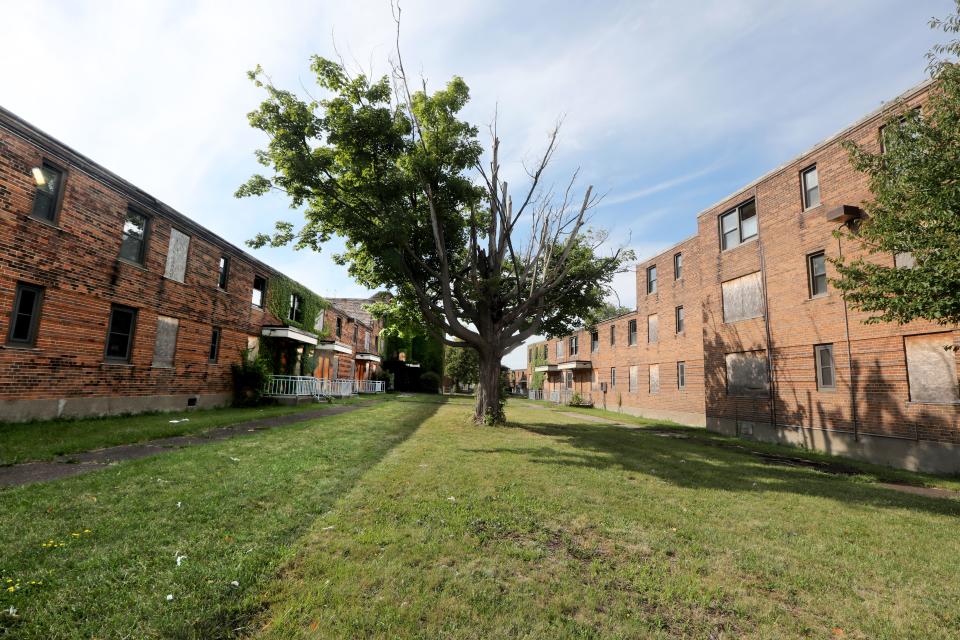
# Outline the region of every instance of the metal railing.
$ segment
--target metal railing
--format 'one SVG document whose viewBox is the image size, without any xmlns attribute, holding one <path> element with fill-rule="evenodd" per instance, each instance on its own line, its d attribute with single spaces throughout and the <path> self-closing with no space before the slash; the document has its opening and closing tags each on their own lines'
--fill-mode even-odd
<svg viewBox="0 0 960 640">
<path fill-rule="evenodd" d="M 359 393 L 367 394 L 372 393 L 382 393 L 386 391 L 384 381 L 340 379 L 319 379 L 312 376 L 299 376 L 273 375 L 268 380 L 263 391 L 264 395 L 271 397 L 313 397 L 318 399 L 326 397 L 344 398 Z"/>
<path fill-rule="evenodd" d="M 310 397 L 319 398 L 331 395 L 322 389 L 319 380 L 311 376 L 297 376 L 273 375 L 268 379 L 263 391 L 264 395 L 271 397 Z"/>
<path fill-rule="evenodd" d="M 550 392 L 550 401 L 556 404 L 569 405 L 576 399 L 578 404 L 583 405 L 592 405 L 592 394 L 588 392 L 581 392 L 565 389 L 555 390 Z"/>
<path fill-rule="evenodd" d="M 544 394 L 542 389 L 530 389 L 528 392 L 528 400 L 544 400 Z"/>
</svg>

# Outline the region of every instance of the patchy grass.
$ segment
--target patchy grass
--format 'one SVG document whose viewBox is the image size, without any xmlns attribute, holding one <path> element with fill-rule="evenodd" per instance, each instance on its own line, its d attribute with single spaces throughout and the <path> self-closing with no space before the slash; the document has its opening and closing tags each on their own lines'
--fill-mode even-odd
<svg viewBox="0 0 960 640">
<path fill-rule="evenodd" d="M 283 563 L 296 539 L 370 468 L 441 406 L 435 403 L 386 401 L 346 414 L 316 419 L 296 425 L 126 463 L 80 477 L 0 491 L 0 637 L 48 639 L 71 638 L 219 638 L 235 636 L 259 605 L 260 591 Z"/>
<path fill-rule="evenodd" d="M 135 443 L 166 437 L 194 434 L 214 428 L 251 420 L 300 412 L 325 407 L 326 403 L 295 406 L 269 406 L 257 408 L 231 408 L 131 415 L 88 419 L 65 419 L 19 423 L 0 423 L 0 466 L 30 461 L 48 460 L 61 455 L 111 446 Z M 337 401 L 337 404 L 350 403 L 352 399 Z"/>
<path fill-rule="evenodd" d="M 327 514 L 322 515 L 298 545 L 298 554 L 267 591 L 255 636 L 269 638 L 858 638 L 862 639 L 955 638 L 960 624 L 960 501 L 905 495 L 851 477 L 827 474 L 813 469 L 765 464 L 749 451 L 726 447 L 662 426 L 629 428 L 587 423 L 520 401 L 508 406 L 509 428 L 479 428 L 469 424 L 470 404 L 453 399 L 373 469 Z"/>
<path fill-rule="evenodd" d="M 551 403 L 537 401 L 535 404 L 553 411 L 574 412 L 601 417 L 637 426 L 664 426 L 675 427 L 686 436 L 704 444 L 728 448 L 732 447 L 757 454 L 795 458 L 826 466 L 840 467 L 858 476 L 860 480 L 870 482 L 886 482 L 925 487 L 936 487 L 960 491 L 960 477 L 953 475 L 940 475 L 912 472 L 804 448 L 727 437 L 701 428 L 685 426 L 665 421 L 658 421 L 596 408 L 558 407 Z"/>
</svg>

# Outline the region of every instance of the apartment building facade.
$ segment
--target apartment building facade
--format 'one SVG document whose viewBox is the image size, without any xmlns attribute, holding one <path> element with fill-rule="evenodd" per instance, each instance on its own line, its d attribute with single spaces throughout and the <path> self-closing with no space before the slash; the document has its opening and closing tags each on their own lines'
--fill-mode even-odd
<svg viewBox="0 0 960 640">
<path fill-rule="evenodd" d="M 315 377 L 322 379 L 336 379 L 367 380 L 381 368 L 380 344 L 383 323 L 369 312 L 368 306 L 380 299 L 376 296 L 371 298 L 326 298 L 330 306 L 318 317 L 315 329 L 319 337 Z"/>
<path fill-rule="evenodd" d="M 283 275 L 99 165 L 8 112 L 0 110 L 0 421 L 108 414 L 218 406 L 230 402 L 232 387 L 230 364 L 238 362 L 244 349 L 256 351 L 263 336 L 298 349 L 316 344 L 316 336 L 296 326 L 295 303 L 308 293 L 293 282 L 290 320 L 270 310 L 271 283 Z"/>
<path fill-rule="evenodd" d="M 854 229 L 864 215 L 860 205 L 871 198 L 866 177 L 853 169 L 843 144 L 848 139 L 875 151 L 881 150 L 882 126 L 894 113 L 921 107 L 932 87 L 926 82 L 799 157 L 756 180 L 698 215 L 698 233 L 682 243 L 684 287 L 664 288 L 663 265 L 669 265 L 669 251 L 637 267 L 638 307 L 633 315 L 610 323 L 659 328 L 656 348 L 617 345 L 617 353 L 591 358 L 591 366 L 580 369 L 580 381 L 607 376 L 610 388 L 622 388 L 622 367 L 629 367 L 628 393 L 613 408 L 657 418 L 671 417 L 687 424 L 703 424 L 715 431 L 746 438 L 793 444 L 905 468 L 944 472 L 960 472 L 960 395 L 957 378 L 960 330 L 924 321 L 905 325 L 867 323 L 868 314 L 853 310 L 828 280 L 836 275 L 830 259 L 860 257 L 910 269 L 912 256 L 871 255 L 855 240 L 834 235 L 840 229 Z M 664 318 L 670 307 L 683 307 L 683 322 L 690 339 L 676 341 L 676 351 L 664 339 Z M 688 391 L 697 389 L 698 401 L 669 399 L 663 390 L 675 388 L 675 363 L 682 362 Z M 546 352 L 552 356 L 557 342 L 569 342 L 571 336 L 548 341 Z M 663 413 L 676 408 L 691 412 L 691 416 Z"/>
</svg>

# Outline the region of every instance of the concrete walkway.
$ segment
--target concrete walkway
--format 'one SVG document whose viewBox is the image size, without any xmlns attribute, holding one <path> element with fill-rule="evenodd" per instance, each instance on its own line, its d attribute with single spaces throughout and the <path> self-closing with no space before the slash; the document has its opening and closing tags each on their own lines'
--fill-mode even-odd
<svg viewBox="0 0 960 640">
<path fill-rule="evenodd" d="M 0 488 L 17 486 L 75 476 L 103 469 L 120 462 L 148 457 L 187 447 L 216 442 L 256 432 L 299 423 L 322 417 L 348 413 L 377 403 L 377 401 L 366 401 L 349 405 L 333 406 L 291 414 L 248 421 L 211 429 L 197 434 L 156 439 L 144 442 L 110 447 L 60 456 L 50 461 L 32 462 L 0 467 Z"/>
</svg>

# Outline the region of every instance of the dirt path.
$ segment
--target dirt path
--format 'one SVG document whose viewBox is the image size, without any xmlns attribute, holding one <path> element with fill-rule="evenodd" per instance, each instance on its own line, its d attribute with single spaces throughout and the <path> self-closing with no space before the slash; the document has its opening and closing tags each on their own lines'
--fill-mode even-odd
<svg viewBox="0 0 960 640">
<path fill-rule="evenodd" d="M 18 486 L 38 482 L 70 477 L 102 469 L 120 462 L 153 456 L 181 448 L 211 443 L 245 435 L 249 433 L 295 424 L 321 417 L 348 413 L 375 404 L 375 400 L 348 405 L 327 407 L 298 413 L 247 421 L 216 428 L 194 435 L 176 436 L 64 455 L 50 461 L 32 462 L 0 467 L 0 488 Z"/>
</svg>

